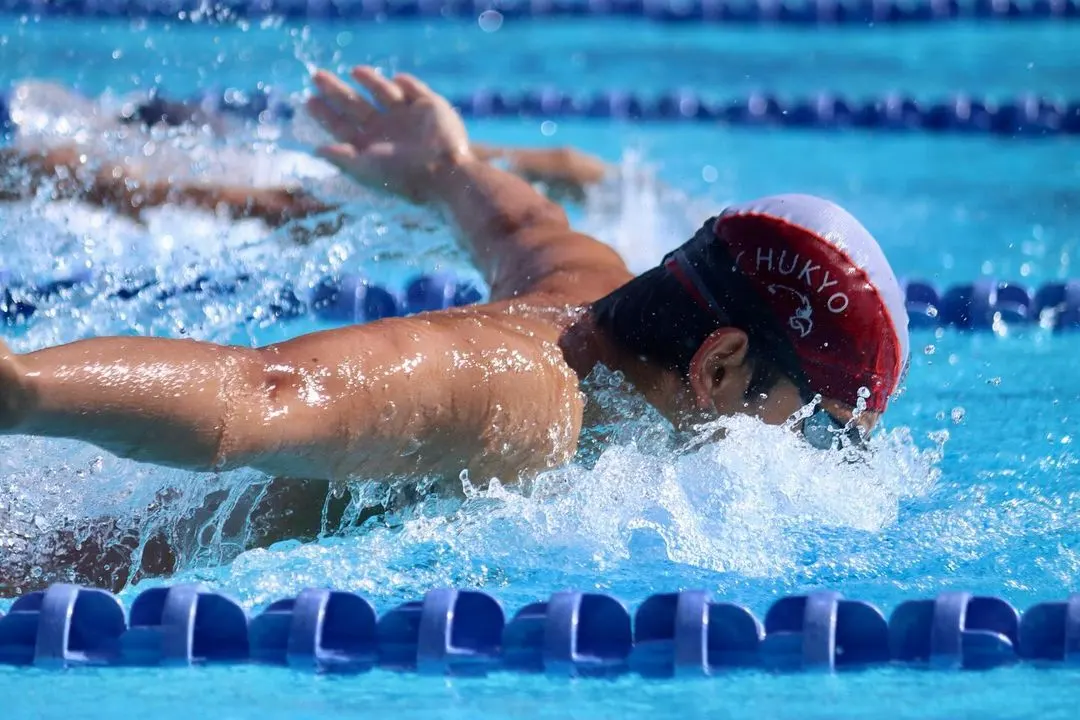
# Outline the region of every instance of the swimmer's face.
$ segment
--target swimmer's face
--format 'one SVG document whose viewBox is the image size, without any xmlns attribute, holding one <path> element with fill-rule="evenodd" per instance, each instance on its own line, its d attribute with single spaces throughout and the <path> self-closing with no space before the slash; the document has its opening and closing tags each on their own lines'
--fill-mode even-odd
<svg viewBox="0 0 1080 720">
<path fill-rule="evenodd" d="M 709 337 L 695 356 L 686 382 L 689 386 L 688 398 L 693 410 L 681 416 L 697 419 L 710 416 L 751 415 L 771 425 L 782 425 L 807 404 L 795 383 L 788 377 L 780 376 L 766 388 L 750 390 L 754 375 L 753 361 L 749 355 L 750 341 L 743 331 L 733 328 L 722 328 Z M 818 406 L 840 427 L 845 427 L 852 419 L 854 408 L 834 398 L 824 397 Z M 858 428 L 865 434 L 875 426 L 881 415 L 873 412 L 862 412 L 857 421 Z M 672 406 L 665 408 L 665 399 L 659 398 L 654 403 L 671 418 L 678 417 L 678 412 Z M 674 399 L 679 394 L 672 392 L 667 396 Z"/>
<path fill-rule="evenodd" d="M 782 377 L 766 392 L 744 399 L 742 409 L 735 409 L 731 414 L 737 413 L 748 414 L 758 417 L 768 424 L 781 425 L 806 405 L 798 388 L 789 378 Z M 816 408 L 826 411 L 839 427 L 846 427 L 854 415 L 854 408 L 836 399 L 824 397 Z M 863 434 L 869 433 L 880 418 L 880 413 L 865 411 L 859 415 L 856 424 Z"/>
</svg>

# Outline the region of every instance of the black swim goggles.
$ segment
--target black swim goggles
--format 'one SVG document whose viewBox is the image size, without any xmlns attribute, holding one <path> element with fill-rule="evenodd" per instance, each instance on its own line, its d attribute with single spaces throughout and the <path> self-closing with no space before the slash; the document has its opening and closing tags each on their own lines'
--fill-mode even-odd
<svg viewBox="0 0 1080 720">
<path fill-rule="evenodd" d="M 837 449 L 842 449 L 846 447 L 861 447 L 865 444 L 866 434 L 855 422 L 845 423 L 824 409 L 819 407 L 808 417 L 801 421 L 801 433 L 804 439 L 813 447 L 826 450 Z"/>
<path fill-rule="evenodd" d="M 704 252 L 705 247 L 716 245 L 715 224 L 720 216 L 716 216 L 706 221 L 691 240 L 665 256 L 662 265 L 701 308 L 723 323 L 729 323 L 733 320 L 725 307 L 741 307 L 746 309 L 746 326 L 755 328 L 754 341 L 760 346 L 764 346 L 784 374 L 789 377 L 799 390 L 802 401 L 807 405 L 814 403 L 819 396 L 811 391 L 797 355 L 781 330 L 775 327 L 775 321 L 767 309 L 752 301 L 748 303 L 746 299 L 755 297 L 753 291 L 730 259 L 708 261 Z M 823 408 L 818 407 L 807 417 L 793 425 L 811 446 L 825 450 L 860 447 L 865 443 L 865 433 L 854 421 L 844 422 Z M 695 267 L 692 256 L 700 258 L 710 267 L 710 271 L 724 277 L 721 286 L 728 304 L 721 304 Z"/>
</svg>

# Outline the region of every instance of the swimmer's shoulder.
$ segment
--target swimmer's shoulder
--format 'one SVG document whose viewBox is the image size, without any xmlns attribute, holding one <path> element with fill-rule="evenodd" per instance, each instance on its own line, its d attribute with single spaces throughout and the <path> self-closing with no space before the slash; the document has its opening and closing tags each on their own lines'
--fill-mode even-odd
<svg viewBox="0 0 1080 720">
<path fill-rule="evenodd" d="M 406 320 L 415 334 L 414 346 L 425 351 L 429 361 L 416 370 L 416 379 L 426 387 L 442 386 L 440 393 L 454 413 L 445 426 L 446 446 L 462 453 L 456 461 L 476 472 L 476 477 L 521 478 L 563 464 L 574 456 L 581 428 L 585 400 L 576 371 L 568 364 L 559 343 L 564 328 L 582 308 L 501 303 L 419 315 Z"/>
</svg>

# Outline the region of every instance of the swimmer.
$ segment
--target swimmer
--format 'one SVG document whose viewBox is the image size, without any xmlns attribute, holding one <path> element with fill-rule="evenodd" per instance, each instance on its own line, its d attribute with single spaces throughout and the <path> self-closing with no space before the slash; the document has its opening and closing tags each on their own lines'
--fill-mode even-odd
<svg viewBox="0 0 1080 720">
<path fill-rule="evenodd" d="M 357 184 L 442 210 L 492 288 L 489 303 L 321 332 L 258 349 L 152 337 L 103 337 L 21 354 L 0 351 L 0 432 L 81 440 L 133 460 L 209 473 L 247 466 L 275 478 L 251 498 L 248 547 L 317 536 L 328 488 L 355 479 L 442 477 L 453 483 L 466 470 L 473 484 L 524 479 L 572 460 L 584 422 L 583 380 L 600 365 L 618 372 L 678 429 L 739 413 L 789 427 L 818 449 L 858 442 L 876 425 L 903 377 L 908 357 L 907 320 L 899 285 L 877 242 L 851 215 L 825 199 L 784 194 L 731 206 L 704 222 L 698 232 L 649 271 L 635 278 L 612 248 L 571 228 L 564 211 L 521 179 L 478 157 L 461 120 L 446 100 L 409 74 L 387 79 L 370 67 L 356 67 L 350 75 L 365 93 L 330 72 L 317 72 L 308 110 L 336 141 L 316 151 Z M 0 578 L 0 586 L 19 590 L 60 577 L 121 586 L 133 576 L 169 572 L 185 541 L 169 536 L 139 555 L 143 566 L 120 578 L 101 569 L 132 560 L 130 538 L 110 546 L 107 561 L 87 549 L 51 550 L 51 561 L 70 563 Z"/>
<path fill-rule="evenodd" d="M 45 148 L 38 142 L 17 142 L 17 147 L 0 149 L 0 201 L 10 202 L 31 199 L 44 189 L 52 200 L 79 200 L 141 222 L 146 209 L 175 204 L 221 214 L 232 220 L 259 219 L 271 228 L 279 228 L 293 221 L 339 211 L 340 204 L 319 199 L 315 194 L 295 185 L 261 187 L 149 177 L 137 167 L 120 161 L 110 161 L 87 149 L 71 143 Z M 224 136 L 228 127 L 222 115 L 209 112 L 197 103 L 168 101 L 155 94 L 140 102 L 123 104 L 114 116 L 94 101 L 53 83 L 27 82 L 15 88 L 15 96 L 28 96 L 51 108 L 73 107 L 80 117 L 95 119 L 87 124 L 101 132 L 128 126 L 132 132 L 147 132 L 154 128 L 207 128 L 211 136 Z M 510 171 L 544 187 L 550 196 L 563 199 L 582 200 L 587 186 L 602 181 L 606 168 L 600 160 L 570 148 L 539 149 L 499 147 L 475 144 L 472 148 L 474 155 L 483 161 L 502 163 Z M 315 234 L 331 234 L 341 228 L 343 219 L 340 215 L 316 229 Z M 293 239 L 303 242 L 311 237 L 298 227 Z"/>
<path fill-rule="evenodd" d="M 252 218 L 261 220 L 274 229 L 292 221 L 337 210 L 337 206 L 323 202 L 298 187 L 274 187 L 258 188 L 144 179 L 134 170 L 120 163 L 97 162 L 74 146 L 65 146 L 39 151 L 20 151 L 10 148 L 0 149 L 0 202 L 31 200 L 44 190 L 50 200 L 77 200 L 115 212 L 141 223 L 146 209 L 168 205 L 180 205 L 224 214 L 234 220 Z"/>
</svg>

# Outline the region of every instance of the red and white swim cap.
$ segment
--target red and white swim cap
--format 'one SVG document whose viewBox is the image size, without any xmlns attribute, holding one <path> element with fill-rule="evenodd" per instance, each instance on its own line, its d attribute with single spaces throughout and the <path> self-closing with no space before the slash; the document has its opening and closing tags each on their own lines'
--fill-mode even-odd
<svg viewBox="0 0 1080 720">
<path fill-rule="evenodd" d="M 812 196 L 791 194 L 768 197 L 726 208 L 713 227 L 739 270 L 785 330 L 813 391 L 855 405 L 861 388 L 868 390 L 866 409 L 882 412 L 903 378 L 909 354 L 908 320 L 902 290 L 876 239 L 851 215 L 834 203 Z"/>
<path fill-rule="evenodd" d="M 770 336 L 780 332 L 801 372 L 808 390 L 856 406 L 862 398 L 868 410 L 883 412 L 905 373 L 909 352 L 908 321 L 902 290 L 878 243 L 855 218 L 834 203 L 810 195 L 777 195 L 729 207 L 697 237 L 670 255 L 665 264 L 702 306 L 729 320 L 742 318 L 747 328 L 756 324 L 747 318 L 766 316 Z M 720 257 L 710 261 L 711 247 L 724 250 Z"/>
</svg>

